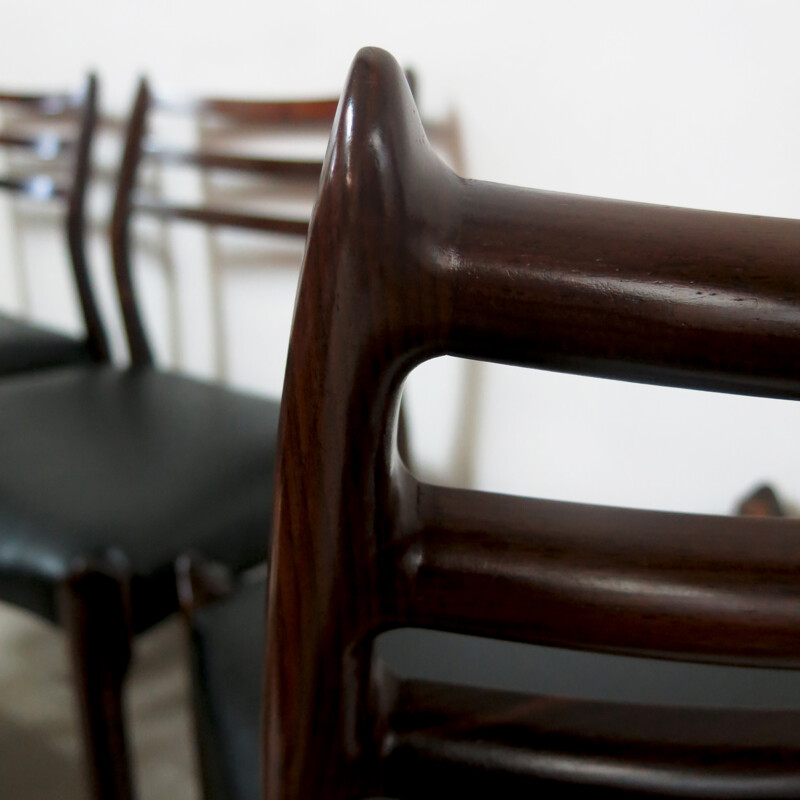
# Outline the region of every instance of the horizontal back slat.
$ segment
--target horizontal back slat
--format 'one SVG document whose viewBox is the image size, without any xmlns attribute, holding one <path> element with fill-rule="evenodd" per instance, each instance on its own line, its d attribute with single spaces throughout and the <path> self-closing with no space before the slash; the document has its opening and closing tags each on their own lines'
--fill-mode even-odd
<svg viewBox="0 0 800 800">
<path fill-rule="evenodd" d="M 25 149 L 33 151 L 41 158 L 50 159 L 75 148 L 75 141 L 71 139 L 52 134 L 30 134 L 0 133 L 0 147 Z"/>
<path fill-rule="evenodd" d="M 47 201 L 56 199 L 65 200 L 69 198 L 70 192 L 68 188 L 58 186 L 48 175 L 38 175 L 19 179 L 0 177 L 0 190 L 8 191 L 35 200 Z"/>
<path fill-rule="evenodd" d="M 693 709 L 639 706 L 521 695 L 419 682 L 403 682 L 397 694 L 397 704 L 389 719 L 388 752 L 383 766 L 387 796 L 440 799 L 443 785 L 453 797 L 562 798 L 569 791 L 569 797 L 608 798 L 626 795 L 769 798 L 796 796 L 800 791 L 800 712 Z"/>
<path fill-rule="evenodd" d="M 400 623 L 541 644 L 711 662 L 800 667 L 797 631 L 800 627 L 800 519 L 735 518 L 624 509 L 507 496 L 420 485 L 419 533 L 410 535 L 400 558 L 405 584 L 400 603 Z"/>
<path fill-rule="evenodd" d="M 242 213 L 213 208 L 183 206 L 150 200 L 133 202 L 134 211 L 165 219 L 193 221 L 208 225 L 286 234 L 305 237 L 308 230 L 308 221 L 269 217 L 262 215 Z"/>
<path fill-rule="evenodd" d="M 152 100 L 154 107 L 167 111 L 215 116 L 227 122 L 238 124 L 275 125 L 291 124 L 331 125 L 338 105 L 338 100 L 278 101 L 243 100 L 216 98 L 173 98 L 166 95 L 155 95 Z"/>
<path fill-rule="evenodd" d="M 318 161 L 284 160 L 234 155 L 223 153 L 204 151 L 187 151 L 154 147 L 144 150 L 150 160 L 163 163 L 182 164 L 212 169 L 305 179 L 318 180 L 321 172 L 322 162 Z"/>
<path fill-rule="evenodd" d="M 800 223 L 791 220 L 692 210 L 502 187 L 493 184 L 464 182 L 452 201 L 453 219 L 433 219 L 434 226 L 458 226 L 442 267 L 441 280 L 453 282 L 450 348 L 457 354 L 578 373 L 688 387 L 780 397 L 800 397 L 800 362 L 796 357 L 800 336 L 800 273 L 796 267 L 800 247 Z"/>
<path fill-rule="evenodd" d="M 64 94 L 60 93 L 48 94 L 24 93 L 14 93 L 2 92 L 0 96 L 0 104 L 23 107 L 28 111 L 49 116 L 54 116 L 78 110 L 82 105 L 83 99 L 81 94 Z"/>
</svg>

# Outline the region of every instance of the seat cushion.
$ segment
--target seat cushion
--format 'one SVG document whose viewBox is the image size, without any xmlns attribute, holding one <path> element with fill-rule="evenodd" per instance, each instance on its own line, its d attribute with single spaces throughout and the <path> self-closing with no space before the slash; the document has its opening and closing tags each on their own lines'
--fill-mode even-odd
<svg viewBox="0 0 800 800">
<path fill-rule="evenodd" d="M 19 320 L 4 314 L 0 314 L 0 376 L 68 364 L 87 362 L 91 359 L 85 342 L 51 330 Z"/>
<path fill-rule="evenodd" d="M 238 587 L 236 592 L 223 600 L 195 611 L 191 620 L 191 651 L 192 693 L 204 794 L 217 800 L 259 800 L 260 720 L 266 599 L 266 581 L 261 580 Z"/>
<path fill-rule="evenodd" d="M 124 371 L 109 367 L 86 366 L 33 373 L 0 382 L 0 596 L 49 617 L 56 616 L 53 588 L 79 559 L 101 556 L 111 550 L 121 552 L 129 563 L 133 581 L 135 629 L 142 630 L 176 608 L 173 561 L 182 551 L 195 550 L 238 571 L 266 559 L 270 527 L 278 403 L 242 394 L 185 377 L 148 369 Z"/>
</svg>

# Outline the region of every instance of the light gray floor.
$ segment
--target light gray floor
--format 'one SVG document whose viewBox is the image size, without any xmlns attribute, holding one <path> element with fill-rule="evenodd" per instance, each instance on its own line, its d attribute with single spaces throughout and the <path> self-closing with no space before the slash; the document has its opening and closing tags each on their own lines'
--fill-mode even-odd
<svg viewBox="0 0 800 800">
<path fill-rule="evenodd" d="M 63 636 L 57 629 L 25 613 L 0 605 L 0 796 L 18 800 L 86 800 L 75 704 L 71 688 Z M 134 739 L 134 756 L 141 800 L 195 800 L 199 797 L 195 775 L 193 745 L 188 706 L 188 676 L 185 665 L 185 641 L 179 619 L 170 621 L 137 640 L 129 703 Z"/>
</svg>

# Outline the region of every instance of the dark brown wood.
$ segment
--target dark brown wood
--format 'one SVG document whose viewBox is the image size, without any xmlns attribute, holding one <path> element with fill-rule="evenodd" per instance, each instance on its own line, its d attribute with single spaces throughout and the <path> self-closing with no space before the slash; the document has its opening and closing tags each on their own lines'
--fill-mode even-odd
<svg viewBox="0 0 800 800">
<path fill-rule="evenodd" d="M 57 185 L 49 175 L 42 174 L 21 178 L 0 178 L 0 189 L 37 201 L 66 200 L 70 194 L 70 190 L 63 186 Z"/>
<path fill-rule="evenodd" d="M 138 166 L 142 156 L 142 145 L 150 99 L 150 91 L 146 80 L 141 78 L 128 122 L 122 160 L 118 175 L 116 192 L 110 230 L 112 257 L 120 307 L 125 327 L 131 364 L 135 366 L 147 366 L 153 364 L 153 354 L 145 332 L 136 294 L 132 273 L 130 232 L 132 200 Z"/>
<path fill-rule="evenodd" d="M 600 650 L 685 659 L 796 666 L 799 593 L 795 578 L 800 557 L 800 531 L 792 520 L 724 518 L 599 508 L 444 489 L 422 484 L 403 467 L 395 446 L 399 394 L 406 375 L 424 359 L 446 354 L 629 380 L 777 397 L 800 397 L 800 277 L 795 266 L 800 247 L 800 222 L 578 197 L 463 180 L 446 168 L 429 147 L 404 74 L 388 54 L 370 48 L 358 54 L 337 114 L 308 241 L 284 385 L 267 628 L 265 799 L 381 797 L 400 780 L 404 797 L 457 785 L 468 796 L 485 796 L 493 786 L 505 797 L 558 789 L 584 773 L 588 789 L 688 796 L 794 796 L 800 772 L 793 718 L 767 715 L 756 722 L 769 732 L 743 743 L 732 727 L 755 719 L 690 716 L 659 709 L 597 708 L 577 726 L 610 730 L 569 750 L 573 762 L 564 766 L 556 740 L 561 714 L 531 738 L 529 722 L 485 731 L 480 714 L 495 701 L 438 691 L 430 706 L 454 713 L 442 732 L 399 723 L 391 711 L 401 689 L 372 663 L 371 639 L 385 628 L 416 625 Z M 609 741 L 639 744 L 614 750 L 620 780 L 605 785 L 597 773 Z M 652 719 L 655 752 L 642 744 Z M 703 774 L 703 752 L 719 766 Z M 457 784 L 426 781 L 460 774 Z M 488 771 L 502 782 L 486 784 Z"/>
<path fill-rule="evenodd" d="M 75 143 L 72 139 L 54 134 L 32 134 L 0 133 L 0 146 L 8 148 L 18 148 L 32 151 L 39 155 L 46 154 L 46 158 L 50 159 L 74 148 Z"/>
<path fill-rule="evenodd" d="M 220 98 L 172 98 L 162 95 L 154 98 L 154 103 L 161 109 L 174 112 L 209 115 L 234 124 L 269 125 L 304 124 L 321 126 L 323 130 L 327 130 L 332 122 L 338 105 L 338 99 L 291 101 L 259 100 Z"/>
<path fill-rule="evenodd" d="M 190 165 L 210 169 L 278 176 L 304 177 L 318 182 L 323 162 L 304 160 L 284 160 L 235 155 L 209 151 L 189 151 L 150 146 L 146 148 L 147 157 L 156 162 Z"/>
<path fill-rule="evenodd" d="M 62 623 L 67 633 L 75 680 L 87 760 L 87 771 L 93 799 L 98 800 L 130 800 L 134 797 L 125 724 L 123 687 L 131 656 L 132 635 L 130 605 L 130 584 L 126 565 L 114 554 L 99 563 L 78 563 L 61 585 L 60 606 Z"/>
<path fill-rule="evenodd" d="M 263 215 L 229 211 L 221 208 L 184 206 L 153 200 L 137 200 L 131 205 L 134 211 L 158 218 L 199 222 L 211 226 L 234 228 L 306 237 L 309 222 L 302 220 L 295 220 L 271 217 Z"/>
<path fill-rule="evenodd" d="M 797 633 L 800 628 L 800 591 L 796 579 L 800 566 L 800 520 L 767 520 L 644 511 L 521 498 L 423 485 L 417 487 L 416 516 L 411 531 L 403 532 L 405 551 L 398 554 L 406 582 L 399 597 L 398 618 L 404 624 L 552 645 L 621 653 L 632 652 L 674 659 L 800 668 Z"/>
<path fill-rule="evenodd" d="M 87 331 L 89 348 L 94 359 L 99 362 L 110 362 L 111 353 L 93 290 L 86 252 L 86 232 L 85 217 L 86 196 L 91 170 L 91 152 L 98 114 L 98 83 L 96 75 L 89 74 L 83 100 L 83 112 L 74 155 L 74 176 L 71 184 L 67 212 L 67 239 L 80 303 Z"/>
<path fill-rule="evenodd" d="M 58 115 L 68 109 L 78 112 L 75 121 L 76 130 L 67 137 L 47 132 L 29 136 L 7 135 L 0 138 L 0 145 L 29 148 L 46 162 L 65 152 L 69 152 L 73 160 L 70 182 L 66 187 L 52 174 L 39 174 L 22 178 L 6 177 L 0 179 L 0 188 L 34 200 L 66 200 L 66 235 L 72 268 L 87 335 L 87 347 L 94 361 L 104 363 L 110 360 L 110 350 L 92 286 L 92 280 L 86 252 L 86 236 L 85 215 L 86 195 L 91 173 L 91 153 L 98 114 L 98 81 L 96 75 L 90 73 L 83 91 L 77 95 L 0 95 L 0 103 L 16 103 L 39 114 Z"/>
<path fill-rule="evenodd" d="M 47 116 L 57 116 L 74 112 L 83 106 L 83 93 L 16 93 L 2 92 L 0 96 L 0 103 L 18 106 L 23 108 L 27 111 Z"/>
<path fill-rule="evenodd" d="M 711 709 L 664 708 L 573 700 L 413 682 L 400 684 L 391 716 L 391 747 L 384 764 L 384 791 L 391 797 L 440 798 L 445 793 L 460 797 L 530 798 L 535 793 L 536 798 L 651 796 L 654 775 L 661 775 L 661 796 L 686 797 L 688 788 L 705 798 L 757 798 L 796 797 L 800 792 L 800 738 L 798 731 L 800 712 Z"/>
</svg>

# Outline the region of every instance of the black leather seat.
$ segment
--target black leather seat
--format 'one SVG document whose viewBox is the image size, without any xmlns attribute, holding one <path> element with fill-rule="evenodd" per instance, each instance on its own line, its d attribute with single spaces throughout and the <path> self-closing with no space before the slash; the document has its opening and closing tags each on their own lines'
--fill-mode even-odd
<svg viewBox="0 0 800 800">
<path fill-rule="evenodd" d="M 110 367 L 57 369 L 0 383 L 0 597 L 54 620 L 57 616 L 55 589 L 79 559 L 113 550 L 124 557 L 132 583 L 133 630 L 143 630 L 177 608 L 172 567 L 176 552 L 193 547 L 237 570 L 265 560 L 271 513 L 271 498 L 278 403 L 237 393 L 185 377 L 149 369 L 122 371 Z"/>
<path fill-rule="evenodd" d="M 93 360 L 86 342 L 40 326 L 31 324 L 4 314 L 0 314 L 0 376 L 70 364 L 77 364 Z"/>
<path fill-rule="evenodd" d="M 266 581 L 259 581 L 243 585 L 229 597 L 195 611 L 191 618 L 191 658 L 193 706 L 204 792 L 217 800 L 260 800 L 259 785 L 261 684 L 263 675 Z"/>
</svg>

